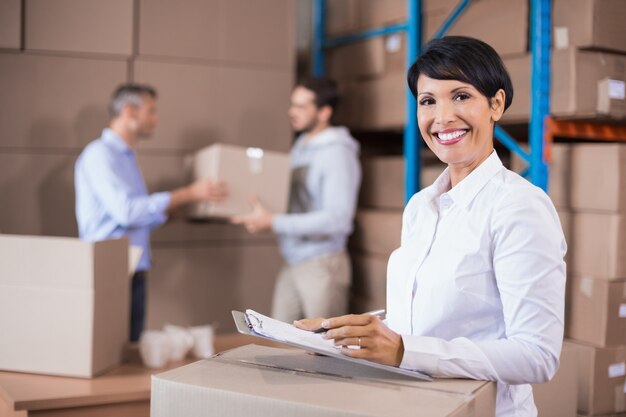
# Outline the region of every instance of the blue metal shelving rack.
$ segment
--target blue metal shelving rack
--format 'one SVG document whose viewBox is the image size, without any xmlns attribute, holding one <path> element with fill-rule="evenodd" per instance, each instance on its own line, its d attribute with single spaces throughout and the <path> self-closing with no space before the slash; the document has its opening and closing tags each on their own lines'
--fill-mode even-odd
<svg viewBox="0 0 626 417">
<path fill-rule="evenodd" d="M 547 191 L 548 179 L 548 168 L 544 155 L 544 137 L 545 121 L 549 113 L 550 70 L 551 20 L 551 0 L 530 0 L 532 69 L 531 74 L 531 116 L 529 126 L 529 139 L 530 151 L 526 152 L 503 128 L 497 125 L 494 133 L 496 138 L 511 151 L 517 153 L 528 165 L 528 170 L 521 174 L 529 177 L 530 181 Z M 324 53 L 326 49 L 379 36 L 383 36 L 405 31 L 407 35 L 407 65 L 411 65 L 419 55 L 421 50 L 422 0 L 407 0 L 407 19 L 406 23 L 377 28 L 341 37 L 327 39 L 325 35 L 326 0 L 314 0 L 312 59 L 314 76 L 323 76 L 325 72 Z M 422 141 L 418 130 L 416 116 L 416 102 L 407 87 L 406 92 L 406 122 L 404 130 L 404 156 L 406 164 L 405 183 L 405 195 L 407 200 L 420 189 L 421 151 Z M 442 37 L 470 4 L 470 0 L 461 0 L 433 37 L 437 38 Z"/>
</svg>

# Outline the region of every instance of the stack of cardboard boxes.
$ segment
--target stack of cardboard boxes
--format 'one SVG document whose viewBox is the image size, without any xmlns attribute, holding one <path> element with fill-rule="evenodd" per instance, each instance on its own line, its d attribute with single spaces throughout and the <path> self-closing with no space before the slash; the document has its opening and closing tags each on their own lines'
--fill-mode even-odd
<svg viewBox="0 0 626 417">
<path fill-rule="evenodd" d="M 611 415 L 626 411 L 625 371 L 626 349 L 626 265 L 622 256 L 626 247 L 626 196 L 624 184 L 626 180 L 626 144 L 593 143 L 575 144 L 558 143 L 554 145 L 550 170 L 549 193 L 557 209 L 568 245 L 568 252 L 566 257 L 568 276 L 566 299 L 565 335 L 567 339 L 564 349 L 575 349 L 577 353 L 578 373 L 578 414 L 585 416 Z M 513 169 L 519 171 L 522 166 L 518 159 L 513 159 Z"/>
<path fill-rule="evenodd" d="M 572 207 L 570 237 L 570 261 L 566 314 L 566 337 L 573 340 L 579 347 L 579 413 L 590 416 L 622 412 L 626 412 L 626 361 L 626 263 L 623 255 L 626 245 L 626 144 L 580 144 L 572 147 L 571 158 L 571 187 L 570 202 Z"/>
<path fill-rule="evenodd" d="M 555 0 L 553 4 L 550 111 L 555 117 L 600 119 L 607 118 L 626 118 L 626 108 L 624 92 L 626 54 L 626 29 L 622 22 L 626 17 L 626 8 L 621 0 Z M 530 55 L 526 54 L 515 57 L 503 57 L 512 78 L 515 91 L 513 103 L 504 118 L 504 122 L 525 122 L 529 120 L 531 102 L 530 97 L 531 68 Z"/>
<path fill-rule="evenodd" d="M 6 235 L 0 237 L 0 346 L 0 370 L 39 373 L 80 377 L 92 377 L 120 364 L 128 340 L 129 294 L 129 254 L 127 238 L 91 243 L 72 238 Z"/>
<path fill-rule="evenodd" d="M 626 117 L 624 90 L 626 61 L 625 52 L 626 27 L 622 23 L 626 17 L 626 11 L 621 0 L 555 0 L 553 10 L 553 35 L 551 113 L 563 117 Z M 405 122 L 406 56 L 404 34 L 394 34 L 333 48 L 328 55 L 328 74 L 339 80 L 348 105 L 339 114 L 341 122 L 358 130 L 400 130 Z M 530 85 L 531 65 L 528 36 L 531 26 L 528 0 L 473 0 L 446 34 L 476 37 L 492 45 L 503 59 L 512 77 L 515 93 L 512 105 L 503 118 L 503 123 L 527 123 L 530 115 Z M 335 37 L 364 30 L 406 21 L 406 0 L 383 1 L 329 0 L 328 6 L 327 37 Z M 457 0 L 427 1 L 423 2 L 422 28 L 423 39 L 428 40 L 432 37 L 457 4 Z"/>
<path fill-rule="evenodd" d="M 77 236 L 74 208 L 73 166 L 78 153 L 108 125 L 107 103 L 116 85 L 130 81 L 154 84 L 158 92 L 159 123 L 155 136 L 139 145 L 138 158 L 149 191 L 164 191 L 189 182 L 186 156 L 214 142 L 243 146 L 255 146 L 284 153 L 291 145 L 291 134 L 286 114 L 295 71 L 295 3 L 289 0 L 256 1 L 234 0 L 183 1 L 121 0 L 58 0 L 7 0 L 0 2 L 0 125 L 2 129 L 0 147 L 0 230 L 4 233 L 63 236 Z M 153 235 L 153 269 L 150 275 L 147 326 L 158 329 L 166 322 L 183 325 L 220 322 L 219 332 L 233 330 L 230 307 L 269 310 L 274 279 L 281 261 L 271 234 L 251 238 L 243 229 L 221 224 L 191 224 L 175 219 Z"/>
<path fill-rule="evenodd" d="M 399 33 L 333 48 L 328 55 L 328 75 L 338 80 L 346 98 L 345 105 L 338 115 L 338 121 L 357 130 L 400 130 L 405 123 L 406 63 L 405 33 Z M 528 0 L 473 0 L 459 20 L 452 26 L 448 34 L 472 36 L 485 41 L 493 46 L 503 58 L 526 56 L 528 48 Z M 406 22 L 406 0 L 375 1 L 347 0 L 329 0 L 328 5 L 327 37 L 336 37 L 368 29 Z M 455 0 L 433 1 L 427 0 L 423 4 L 423 39 L 430 39 L 436 32 L 459 2 Z"/>
</svg>

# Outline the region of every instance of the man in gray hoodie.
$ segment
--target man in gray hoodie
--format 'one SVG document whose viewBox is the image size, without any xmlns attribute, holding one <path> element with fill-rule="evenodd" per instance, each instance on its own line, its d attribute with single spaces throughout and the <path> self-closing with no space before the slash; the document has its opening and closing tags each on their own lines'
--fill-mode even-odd
<svg viewBox="0 0 626 417">
<path fill-rule="evenodd" d="M 281 252 L 286 262 L 278 277 L 274 293 L 272 312 L 273 317 L 288 323 L 306 317 L 334 317 L 347 313 L 351 271 L 350 261 L 346 251 L 347 240 L 353 229 L 353 224 L 361 178 L 361 170 L 359 160 L 359 145 L 351 136 L 347 128 L 330 126 L 330 121 L 339 98 L 335 83 L 327 79 L 311 79 L 302 82 L 294 88 L 288 113 L 292 127 L 299 134 L 291 151 L 292 173 L 289 208 L 287 214 L 276 214 L 269 212 L 256 198 L 252 200 L 253 209 L 251 213 L 233 218 L 234 223 L 243 225 L 252 233 L 272 229 L 278 236 Z"/>
</svg>

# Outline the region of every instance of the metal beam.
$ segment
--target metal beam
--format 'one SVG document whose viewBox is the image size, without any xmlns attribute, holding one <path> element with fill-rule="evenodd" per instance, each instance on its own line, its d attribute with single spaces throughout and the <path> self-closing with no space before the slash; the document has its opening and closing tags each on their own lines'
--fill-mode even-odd
<svg viewBox="0 0 626 417">
<path fill-rule="evenodd" d="M 550 56 L 551 34 L 551 0 L 531 0 L 531 57 L 532 61 L 531 82 L 531 114 L 529 130 L 530 159 L 529 172 L 531 182 L 548 192 L 548 166 L 544 156 L 544 148 L 546 144 L 544 140 L 544 134 L 546 119 L 549 115 L 550 91 Z"/>
<path fill-rule="evenodd" d="M 408 202 L 411 197 L 420 189 L 421 169 L 421 155 L 422 139 L 419 133 L 417 122 L 417 105 L 416 100 L 407 86 L 405 86 L 406 92 L 406 120 L 404 132 L 405 185 L 405 202 Z M 408 19 L 407 44 L 407 70 L 420 54 L 422 41 L 421 36 L 422 23 L 421 20 L 422 0 L 407 0 L 407 15 Z"/>
</svg>

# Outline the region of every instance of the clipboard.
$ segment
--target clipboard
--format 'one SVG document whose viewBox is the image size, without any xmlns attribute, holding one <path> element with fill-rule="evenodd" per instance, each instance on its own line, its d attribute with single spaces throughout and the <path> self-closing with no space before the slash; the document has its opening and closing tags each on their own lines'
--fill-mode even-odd
<svg viewBox="0 0 626 417">
<path fill-rule="evenodd" d="M 232 310 L 232 314 L 238 331 L 240 333 L 257 337 L 290 346 L 317 353 L 321 355 L 328 356 L 350 362 L 410 377 L 424 381 L 432 381 L 432 377 L 422 372 L 418 371 L 404 369 L 397 367 L 381 364 L 363 359 L 353 358 L 340 353 L 317 348 L 318 347 L 292 341 L 276 339 L 256 332 L 248 319 L 247 314 L 243 312 Z"/>
</svg>

